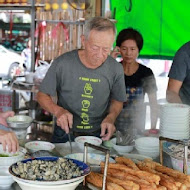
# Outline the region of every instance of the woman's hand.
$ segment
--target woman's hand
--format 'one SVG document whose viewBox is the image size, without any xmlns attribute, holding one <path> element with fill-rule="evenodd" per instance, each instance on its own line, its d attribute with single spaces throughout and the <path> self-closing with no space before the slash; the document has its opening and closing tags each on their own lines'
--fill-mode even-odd
<svg viewBox="0 0 190 190">
<path fill-rule="evenodd" d="M 118 56 L 119 54 L 120 56 L 120 49 L 117 45 L 113 50 L 114 51 L 111 51 L 110 55 L 114 58 L 116 59 Z"/>
</svg>

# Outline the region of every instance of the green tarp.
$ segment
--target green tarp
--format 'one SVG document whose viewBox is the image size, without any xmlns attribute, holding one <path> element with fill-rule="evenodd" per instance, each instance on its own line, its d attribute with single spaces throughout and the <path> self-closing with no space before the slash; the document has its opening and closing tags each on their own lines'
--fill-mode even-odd
<svg viewBox="0 0 190 190">
<path fill-rule="evenodd" d="M 144 46 L 141 52 L 140 56 L 143 57 L 159 58 L 162 59 L 168 58 L 172 59 L 172 58 L 179 47 L 186 42 L 190 40 L 190 0 L 110 0 L 110 4 L 112 15 L 117 21 L 116 25 L 118 32 L 127 27 L 132 27 L 138 30 L 143 35 L 144 41 Z"/>
</svg>

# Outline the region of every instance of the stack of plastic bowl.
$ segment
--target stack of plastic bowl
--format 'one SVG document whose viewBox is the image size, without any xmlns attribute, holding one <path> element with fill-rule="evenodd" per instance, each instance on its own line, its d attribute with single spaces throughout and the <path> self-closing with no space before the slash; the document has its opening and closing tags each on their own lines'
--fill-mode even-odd
<svg viewBox="0 0 190 190">
<path fill-rule="evenodd" d="M 0 189 L 6 189 L 10 188 L 10 187 L 14 181 L 12 177 L 9 173 L 9 169 L 8 171 L 9 166 L 0 166 Z"/>
<path fill-rule="evenodd" d="M 183 104 L 179 104 L 170 103 L 162 105 L 161 104 L 160 121 L 160 134 L 161 136 L 173 139 L 180 140 L 185 139 L 189 139 L 190 135 L 189 136 L 190 130 L 190 126 L 189 128 L 190 120 L 190 106 Z"/>
<path fill-rule="evenodd" d="M 159 155 L 159 139 L 155 137 L 141 137 L 135 140 L 135 147 L 139 154 L 148 156 L 154 159 L 158 157 Z"/>
<path fill-rule="evenodd" d="M 27 150 L 21 147 L 20 147 L 18 152 L 14 153 L 12 152 L 4 151 L 3 148 L 2 144 L 0 144 L 0 189 L 6 189 L 10 188 L 10 187 L 14 181 L 12 177 L 9 173 L 9 167 L 10 165 L 23 159 L 25 159 L 24 158 L 26 151 Z"/>
</svg>

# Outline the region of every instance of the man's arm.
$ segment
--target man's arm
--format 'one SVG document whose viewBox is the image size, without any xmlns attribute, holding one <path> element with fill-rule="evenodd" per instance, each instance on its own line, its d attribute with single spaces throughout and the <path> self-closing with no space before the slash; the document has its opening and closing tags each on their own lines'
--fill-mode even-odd
<svg viewBox="0 0 190 190">
<path fill-rule="evenodd" d="M 168 84 L 167 90 L 166 93 L 166 97 L 168 102 L 173 103 L 182 103 L 181 98 L 179 96 L 179 92 L 182 85 L 182 82 L 174 79 L 169 79 Z"/>
<path fill-rule="evenodd" d="M 106 117 L 102 122 L 101 127 L 101 132 L 102 140 L 109 140 L 115 131 L 116 129 L 114 124 L 117 117 L 121 111 L 123 107 L 123 102 L 115 101 L 117 100 L 112 100 L 111 103 L 108 115 Z"/>
<path fill-rule="evenodd" d="M 16 114 L 12 111 L 7 111 L 5 112 L 1 112 L 0 115 L 0 124 L 2 124 L 2 125 L 7 127 L 8 125 L 6 120 L 8 117 L 12 117 Z"/>
<path fill-rule="evenodd" d="M 57 125 L 61 127 L 67 133 L 69 133 L 69 128 L 72 128 L 73 120 L 73 115 L 67 110 L 61 107 L 54 103 L 51 97 L 51 96 L 48 95 L 44 93 L 40 92 L 38 92 L 37 97 L 38 103 L 40 104 L 42 108 L 51 113 L 57 118 Z"/>
</svg>

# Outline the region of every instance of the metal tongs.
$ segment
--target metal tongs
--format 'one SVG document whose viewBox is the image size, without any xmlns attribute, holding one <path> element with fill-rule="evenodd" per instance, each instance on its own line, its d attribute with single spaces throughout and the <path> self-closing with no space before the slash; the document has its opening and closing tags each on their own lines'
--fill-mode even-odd
<svg viewBox="0 0 190 190">
<path fill-rule="evenodd" d="M 73 151 L 72 150 L 72 146 L 71 137 L 70 133 L 71 135 L 71 127 L 69 130 L 68 136 L 70 147 L 70 149 L 71 155 Z"/>
<path fill-rule="evenodd" d="M 116 145 L 120 145 L 123 146 L 127 145 L 131 145 L 134 140 L 133 141 L 133 136 L 127 133 L 123 133 L 120 131 L 116 131 Z"/>
<path fill-rule="evenodd" d="M 88 156 L 87 148 L 90 147 L 96 150 L 97 150 L 101 151 L 105 153 L 105 162 L 104 171 L 102 183 L 102 190 L 106 190 L 106 183 L 107 173 L 109 161 L 110 154 L 110 150 L 102 147 L 98 146 L 85 142 L 84 145 L 84 162 L 87 163 L 87 154 Z M 83 184 L 84 186 L 86 185 L 86 181 L 84 178 Z"/>
</svg>

